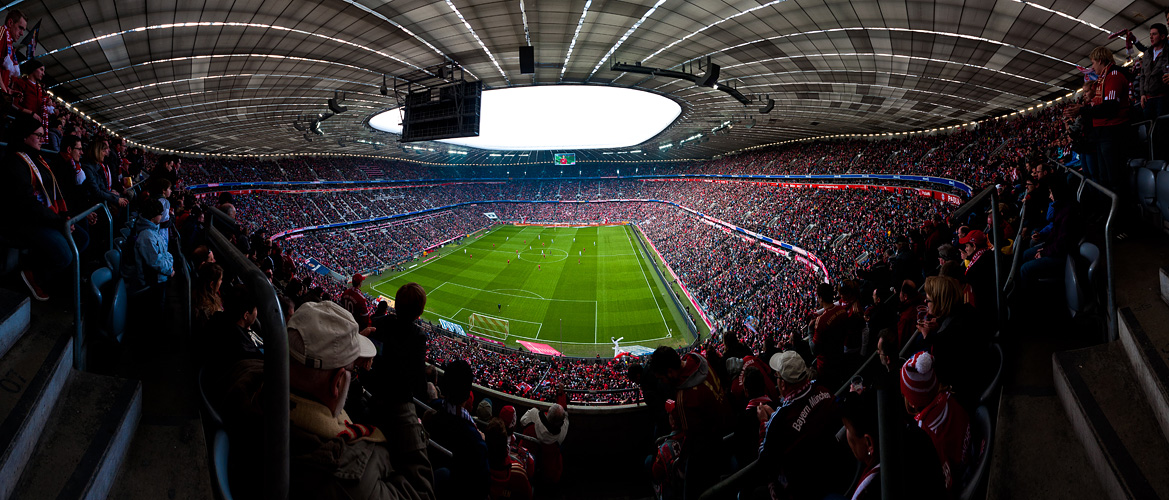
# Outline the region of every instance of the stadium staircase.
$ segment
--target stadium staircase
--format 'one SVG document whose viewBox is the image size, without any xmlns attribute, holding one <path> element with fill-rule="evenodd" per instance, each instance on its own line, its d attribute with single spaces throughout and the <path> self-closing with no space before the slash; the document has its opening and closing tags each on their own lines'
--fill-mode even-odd
<svg viewBox="0 0 1169 500">
<path fill-rule="evenodd" d="M 71 324 L 72 313 L 52 303 L 31 302 L 24 294 L 0 289 L 0 420 L 0 442 L 4 448 L 0 460 L 0 499 L 77 498 L 104 498 L 109 496 L 115 478 L 125 459 L 142 413 L 142 386 L 138 381 L 78 371 L 74 367 L 74 348 Z"/>
<path fill-rule="evenodd" d="M 999 430 L 987 498 L 1070 498 L 1169 499 L 1169 238 L 1160 233 L 1144 232 L 1116 242 L 1114 264 L 1119 339 L 1105 342 L 1085 337 L 1074 329 L 1048 326 L 1015 333 L 1016 357 L 1009 363 L 1014 369 L 1001 394 L 997 426 Z"/>
</svg>

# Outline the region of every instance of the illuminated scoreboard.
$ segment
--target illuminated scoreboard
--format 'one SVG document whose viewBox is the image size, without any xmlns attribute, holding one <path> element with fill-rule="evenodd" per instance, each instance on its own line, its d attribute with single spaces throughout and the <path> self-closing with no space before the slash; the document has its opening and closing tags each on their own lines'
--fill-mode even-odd
<svg viewBox="0 0 1169 500">
<path fill-rule="evenodd" d="M 554 162 L 556 165 L 567 166 L 575 165 L 576 163 L 575 153 L 555 153 L 554 156 Z"/>
</svg>

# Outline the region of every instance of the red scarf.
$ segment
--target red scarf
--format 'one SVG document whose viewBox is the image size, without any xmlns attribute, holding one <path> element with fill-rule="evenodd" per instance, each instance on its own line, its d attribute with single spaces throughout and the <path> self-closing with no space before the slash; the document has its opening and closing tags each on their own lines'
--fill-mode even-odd
<svg viewBox="0 0 1169 500">
<path fill-rule="evenodd" d="M 30 180 L 38 201 L 57 214 L 64 214 L 67 210 L 67 206 L 54 174 L 42 157 L 38 155 L 35 163 L 27 153 L 18 153 L 30 169 Z M 40 164 L 49 177 L 50 184 L 48 188 L 36 163 Z"/>
<path fill-rule="evenodd" d="M 987 251 L 987 249 L 980 249 L 971 257 L 970 262 L 964 274 L 968 274 L 970 270 L 974 265 Z"/>
</svg>

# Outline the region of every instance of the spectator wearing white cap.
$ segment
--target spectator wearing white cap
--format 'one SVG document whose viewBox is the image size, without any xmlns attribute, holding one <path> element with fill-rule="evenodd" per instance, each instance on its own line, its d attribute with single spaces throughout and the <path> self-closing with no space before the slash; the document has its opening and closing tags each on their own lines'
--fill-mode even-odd
<svg viewBox="0 0 1169 500">
<path fill-rule="evenodd" d="M 777 410 L 765 405 L 759 406 L 759 418 L 767 422 L 763 440 L 759 449 L 759 460 L 771 481 L 772 498 L 820 499 L 832 492 L 834 471 L 832 466 L 840 461 L 835 436 L 841 422 L 833 394 L 814 381 L 803 358 L 793 350 L 772 355 L 768 364 L 778 375 L 781 402 Z"/>
<path fill-rule="evenodd" d="M 394 419 L 382 419 L 384 426 L 379 428 L 353 422 L 343 408 L 359 359 L 372 358 L 377 353 L 373 343 L 359 334 L 358 326 L 348 311 L 333 302 L 303 304 L 288 322 L 291 400 L 290 409 L 290 498 L 363 498 L 430 498 L 434 496 L 431 466 L 426 453 L 427 441 L 410 403 L 400 404 Z"/>
</svg>

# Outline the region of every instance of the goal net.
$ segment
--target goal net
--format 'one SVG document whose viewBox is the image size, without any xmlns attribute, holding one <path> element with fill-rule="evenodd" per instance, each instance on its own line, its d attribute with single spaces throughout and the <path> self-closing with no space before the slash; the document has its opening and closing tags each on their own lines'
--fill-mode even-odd
<svg viewBox="0 0 1169 500">
<path fill-rule="evenodd" d="M 468 319 L 468 323 L 471 328 L 471 332 L 477 334 L 490 337 L 505 339 L 509 333 L 509 321 L 505 319 L 493 317 L 477 313 L 472 313 Z"/>
</svg>

